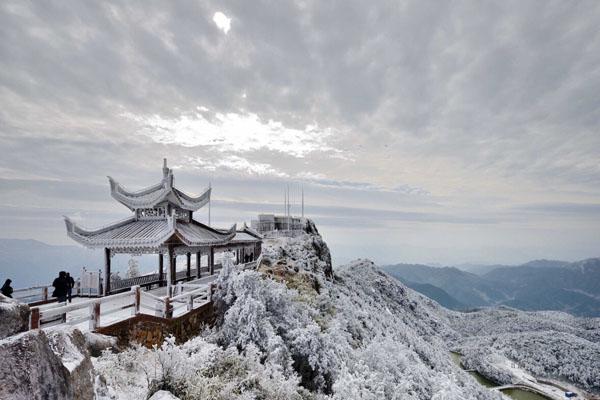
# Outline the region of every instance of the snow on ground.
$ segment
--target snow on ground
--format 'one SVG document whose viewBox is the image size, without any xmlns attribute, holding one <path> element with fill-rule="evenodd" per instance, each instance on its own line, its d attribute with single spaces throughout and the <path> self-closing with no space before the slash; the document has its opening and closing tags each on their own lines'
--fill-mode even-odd
<svg viewBox="0 0 600 400">
<path fill-rule="evenodd" d="M 153 394 L 148 400 L 179 400 L 178 398 L 169 392 L 164 390 L 159 390 L 159 391 Z"/>
</svg>

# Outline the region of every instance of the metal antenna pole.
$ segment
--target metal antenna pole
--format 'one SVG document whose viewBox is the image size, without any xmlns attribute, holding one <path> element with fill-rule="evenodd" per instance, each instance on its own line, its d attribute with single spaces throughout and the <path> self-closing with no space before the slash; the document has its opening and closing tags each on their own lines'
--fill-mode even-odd
<svg viewBox="0 0 600 400">
<path fill-rule="evenodd" d="M 288 202 L 287 193 L 287 189 L 284 185 L 284 209 L 282 225 L 282 230 L 285 230 L 287 225 L 287 200 Z"/>
<path fill-rule="evenodd" d="M 284 230 L 288 229 L 287 228 L 287 214 L 289 197 L 288 194 L 287 187 L 288 186 L 284 187 L 285 199 L 285 203 L 284 216 L 285 226 Z"/>
<path fill-rule="evenodd" d="M 304 193 L 303 186 L 302 184 L 301 189 L 302 204 L 301 209 L 302 210 L 301 213 L 303 219 L 304 217 Z"/>
<path fill-rule="evenodd" d="M 284 214 L 285 216 L 285 211 L 287 208 L 287 193 L 284 187 Z"/>
</svg>

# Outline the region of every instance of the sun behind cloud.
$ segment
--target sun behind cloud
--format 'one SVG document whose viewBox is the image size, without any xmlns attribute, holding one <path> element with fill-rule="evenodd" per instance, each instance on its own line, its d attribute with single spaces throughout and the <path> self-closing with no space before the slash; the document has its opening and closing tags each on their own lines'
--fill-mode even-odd
<svg viewBox="0 0 600 400">
<path fill-rule="evenodd" d="M 231 28 L 231 18 L 229 18 L 223 13 L 219 11 L 217 11 L 213 16 L 213 20 L 219 29 L 223 31 L 226 35 L 228 33 Z"/>
</svg>

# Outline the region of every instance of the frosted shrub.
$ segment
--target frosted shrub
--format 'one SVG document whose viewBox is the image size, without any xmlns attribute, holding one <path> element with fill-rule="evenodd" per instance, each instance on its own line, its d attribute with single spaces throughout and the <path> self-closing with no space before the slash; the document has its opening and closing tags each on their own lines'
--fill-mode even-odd
<svg viewBox="0 0 600 400">
<path fill-rule="evenodd" d="M 296 300 L 298 293 L 294 290 L 287 289 L 285 285 L 266 278 L 262 274 L 252 271 L 246 271 L 232 274 L 228 281 L 222 282 L 221 297 L 226 309 L 222 325 L 216 339 L 225 346 L 235 346 L 243 351 L 250 345 L 256 346 L 269 362 L 279 365 L 280 371 L 286 378 L 292 378 L 298 372 L 304 377 L 303 385 L 316 389 L 322 389 L 327 384 L 323 372 L 329 369 L 329 360 L 324 355 L 324 337 L 319 326 L 312 317 L 317 314 L 304 303 Z"/>
<path fill-rule="evenodd" d="M 145 398 L 154 375 L 152 374 L 151 351 L 139 345 L 137 345 L 119 353 L 113 353 L 108 350 L 104 351 L 102 356 L 95 360 L 94 365 L 96 373 L 100 376 L 96 380 L 96 394 L 99 399 L 120 398 L 124 399 L 131 398 Z M 119 393 L 122 395 L 117 398 L 115 393 Z"/>
<path fill-rule="evenodd" d="M 240 354 L 234 347 L 224 350 L 198 337 L 178 347 L 172 338 L 168 338 L 161 346 L 150 350 L 140 346 L 136 346 L 117 354 L 106 353 L 96 361 L 96 371 L 101 374 L 103 383 L 97 383 L 98 399 L 119 397 L 114 395 L 115 391 L 120 393 L 120 399 L 143 398 L 159 390 L 167 390 L 184 400 L 199 399 L 252 399 L 256 398 L 281 399 L 303 399 L 310 395 L 298 387 L 298 377 L 289 378 L 283 375 L 280 365 L 269 362 L 261 363 L 262 355 L 255 346 L 249 344 L 244 352 Z M 112 389 L 106 391 L 106 385 Z"/>
</svg>

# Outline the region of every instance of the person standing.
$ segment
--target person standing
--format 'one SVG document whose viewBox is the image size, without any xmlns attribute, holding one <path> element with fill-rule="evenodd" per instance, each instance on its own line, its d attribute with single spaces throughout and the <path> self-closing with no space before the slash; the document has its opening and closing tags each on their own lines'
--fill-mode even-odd
<svg viewBox="0 0 600 400">
<path fill-rule="evenodd" d="M 68 283 L 65 271 L 60 271 L 59 276 L 54 280 L 52 285 L 54 289 L 52 297 L 56 297 L 59 303 L 66 302 L 68 291 Z"/>
<path fill-rule="evenodd" d="M 67 283 L 68 284 L 67 293 L 68 302 L 71 303 L 72 301 L 72 291 L 75 285 L 75 281 L 74 280 L 71 276 L 67 271 L 66 275 Z"/>
<path fill-rule="evenodd" d="M 11 279 L 7 279 L 4 284 L 0 290 L 0 291 L 3 295 L 7 297 L 12 298 L 13 289 L 11 286 L 12 281 Z"/>
</svg>

